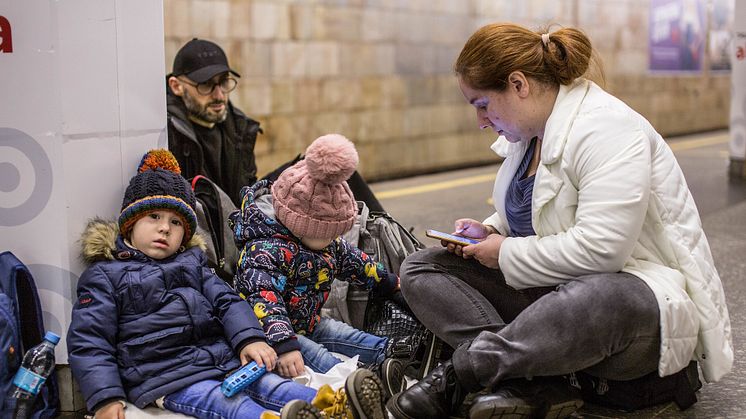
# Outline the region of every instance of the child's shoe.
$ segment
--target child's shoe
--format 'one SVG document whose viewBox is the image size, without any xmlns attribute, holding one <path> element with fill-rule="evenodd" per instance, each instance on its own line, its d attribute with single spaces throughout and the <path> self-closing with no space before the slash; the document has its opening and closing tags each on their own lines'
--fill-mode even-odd
<svg viewBox="0 0 746 419">
<path fill-rule="evenodd" d="M 386 358 L 381 364 L 376 367 L 375 371 L 381 380 L 384 393 L 384 403 L 392 396 L 402 391 L 405 387 L 405 383 L 406 381 L 404 372 L 405 366 L 401 359 L 394 358 Z"/>
<path fill-rule="evenodd" d="M 385 409 L 383 398 L 383 388 L 379 378 L 371 371 L 364 369 L 357 369 L 346 380 L 345 389 L 340 389 L 335 392 L 328 384 L 320 387 L 311 405 L 321 409 L 322 417 L 330 419 L 387 419 L 388 415 Z"/>
<path fill-rule="evenodd" d="M 349 410 L 347 404 L 347 396 L 344 389 L 340 389 L 336 392 L 327 383 L 318 389 L 316 396 L 311 403 L 312 405 L 321 410 L 322 414 L 324 418 L 352 418 L 352 414 Z"/>
<path fill-rule="evenodd" d="M 348 395 L 348 403 L 353 415 L 352 417 L 356 419 L 388 419 L 388 414 L 385 407 L 384 392 L 383 386 L 378 376 L 369 370 L 365 369 L 358 369 L 347 377 L 345 385 L 345 389 Z"/>
<path fill-rule="evenodd" d="M 320 411 L 312 405 L 302 400 L 293 400 L 285 405 L 281 410 L 281 415 L 279 416 L 272 412 L 266 411 L 261 414 L 260 419 L 323 419 Z"/>
</svg>

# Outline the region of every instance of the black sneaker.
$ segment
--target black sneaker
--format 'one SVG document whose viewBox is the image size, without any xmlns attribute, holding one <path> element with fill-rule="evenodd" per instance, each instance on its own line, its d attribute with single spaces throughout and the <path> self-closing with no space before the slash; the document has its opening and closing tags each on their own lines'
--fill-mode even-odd
<svg viewBox="0 0 746 419">
<path fill-rule="evenodd" d="M 382 383 L 385 396 L 385 400 L 387 400 L 392 396 L 402 391 L 405 387 L 404 363 L 400 360 L 395 358 L 386 358 L 378 368 L 378 374 Z"/>
<path fill-rule="evenodd" d="M 469 412 L 469 419 L 512 418 L 536 418 L 559 419 L 566 418 L 579 409 L 583 403 L 579 390 L 560 377 L 537 377 L 532 380 L 518 379 L 509 380 L 501 384 L 495 392 L 476 397 Z"/>
<path fill-rule="evenodd" d="M 345 391 L 347 395 L 347 401 L 348 407 L 355 419 L 388 419 L 388 414 L 385 407 L 384 394 L 384 390 L 381 381 L 377 375 L 371 371 L 363 368 L 359 368 L 347 377 L 345 384 Z"/>
</svg>

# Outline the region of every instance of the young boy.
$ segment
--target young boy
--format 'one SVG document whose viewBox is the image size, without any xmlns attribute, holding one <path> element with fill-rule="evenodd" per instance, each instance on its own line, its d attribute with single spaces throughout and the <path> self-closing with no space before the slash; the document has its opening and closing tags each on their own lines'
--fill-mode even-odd
<svg viewBox="0 0 746 419">
<path fill-rule="evenodd" d="M 242 208 L 230 216 L 236 243 L 242 249 L 234 284 L 238 292 L 251 304 L 269 342 L 279 355 L 278 372 L 288 378 L 302 373 L 306 364 L 314 371 L 324 373 L 342 361 L 329 351 L 351 356 L 360 355 L 361 363 L 376 367 L 383 377 L 384 387 L 389 394 L 400 390 L 402 376 L 388 378 L 386 371 L 401 371 L 383 366 L 388 339 L 363 332 L 345 323 L 319 316 L 335 278 L 369 288 L 378 287 L 378 292 L 384 296 L 398 292 L 398 277 L 386 271 L 381 265 L 339 236 L 352 229 L 358 210 L 357 204 L 345 180 L 356 168 L 358 156 L 353 144 L 341 135 L 331 134 L 316 139 L 308 148 L 304 159 L 284 171 L 273 184 L 263 181 L 242 190 Z"/>
<path fill-rule="evenodd" d="M 270 372 L 263 375 L 243 392 L 229 399 L 220 392 L 221 381 L 230 372 L 252 360 L 272 371 L 276 369 L 277 354 L 266 342 L 262 330 L 249 305 L 208 268 L 205 255 L 199 246 L 201 239 L 193 234 L 196 228 L 195 197 L 171 153 L 165 150 L 154 150 L 145 155 L 136 176 L 132 178 L 125 193 L 118 225 L 92 219 L 83 236 L 83 257 L 92 264 L 80 278 L 67 341 L 70 365 L 90 410 L 99 418 L 124 418 L 125 399 L 142 408 L 153 403 L 164 409 L 197 417 L 258 418 L 267 409 L 282 411 L 282 418 L 304 418 L 321 417 L 318 408 L 343 412 L 340 417 L 384 418 L 379 378 L 368 371 L 358 370 L 347 379 L 346 388 L 335 395 L 329 387 L 316 391 Z"/>
</svg>

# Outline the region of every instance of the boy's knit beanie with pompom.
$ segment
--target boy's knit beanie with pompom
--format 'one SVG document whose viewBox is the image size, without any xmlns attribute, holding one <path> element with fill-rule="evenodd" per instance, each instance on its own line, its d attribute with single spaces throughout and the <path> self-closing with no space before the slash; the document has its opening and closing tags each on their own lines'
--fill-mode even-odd
<svg viewBox="0 0 746 419">
<path fill-rule="evenodd" d="M 120 215 L 118 221 L 121 235 L 127 239 L 137 220 L 156 210 L 171 210 L 180 216 L 185 230 L 182 245 L 188 242 L 196 231 L 197 221 L 195 210 L 195 196 L 189 183 L 180 175 L 181 171 L 178 162 L 170 151 L 163 149 L 155 149 L 148 152 L 144 155 L 138 167 L 138 174 L 132 178 L 125 192 Z"/>
<path fill-rule="evenodd" d="M 358 155 L 352 142 L 340 134 L 329 134 L 318 138 L 307 148 L 304 159 L 282 172 L 272 187 L 273 204 L 277 219 L 291 231 L 297 238 L 324 239 L 333 239 L 352 229 L 358 211 L 356 202 L 346 181 L 354 172 L 358 163 Z"/>
</svg>

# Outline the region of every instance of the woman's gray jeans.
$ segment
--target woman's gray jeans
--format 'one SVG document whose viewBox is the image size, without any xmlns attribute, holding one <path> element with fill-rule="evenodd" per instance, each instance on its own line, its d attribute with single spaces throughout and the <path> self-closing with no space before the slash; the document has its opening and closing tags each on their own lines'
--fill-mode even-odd
<svg viewBox="0 0 746 419">
<path fill-rule="evenodd" d="M 556 287 L 516 290 L 507 285 L 500 271 L 485 267 L 473 259 L 466 260 L 441 248 L 429 248 L 410 255 L 401 267 L 401 286 L 404 297 L 420 321 L 437 336 L 454 348 L 453 364 L 460 382 L 468 387 L 493 387 L 502 380 L 523 377 L 563 375 L 582 370 L 599 377 L 617 380 L 630 380 L 657 370 L 660 344 L 659 310 L 654 294 L 642 280 L 628 273 L 609 273 L 586 275 Z"/>
</svg>

